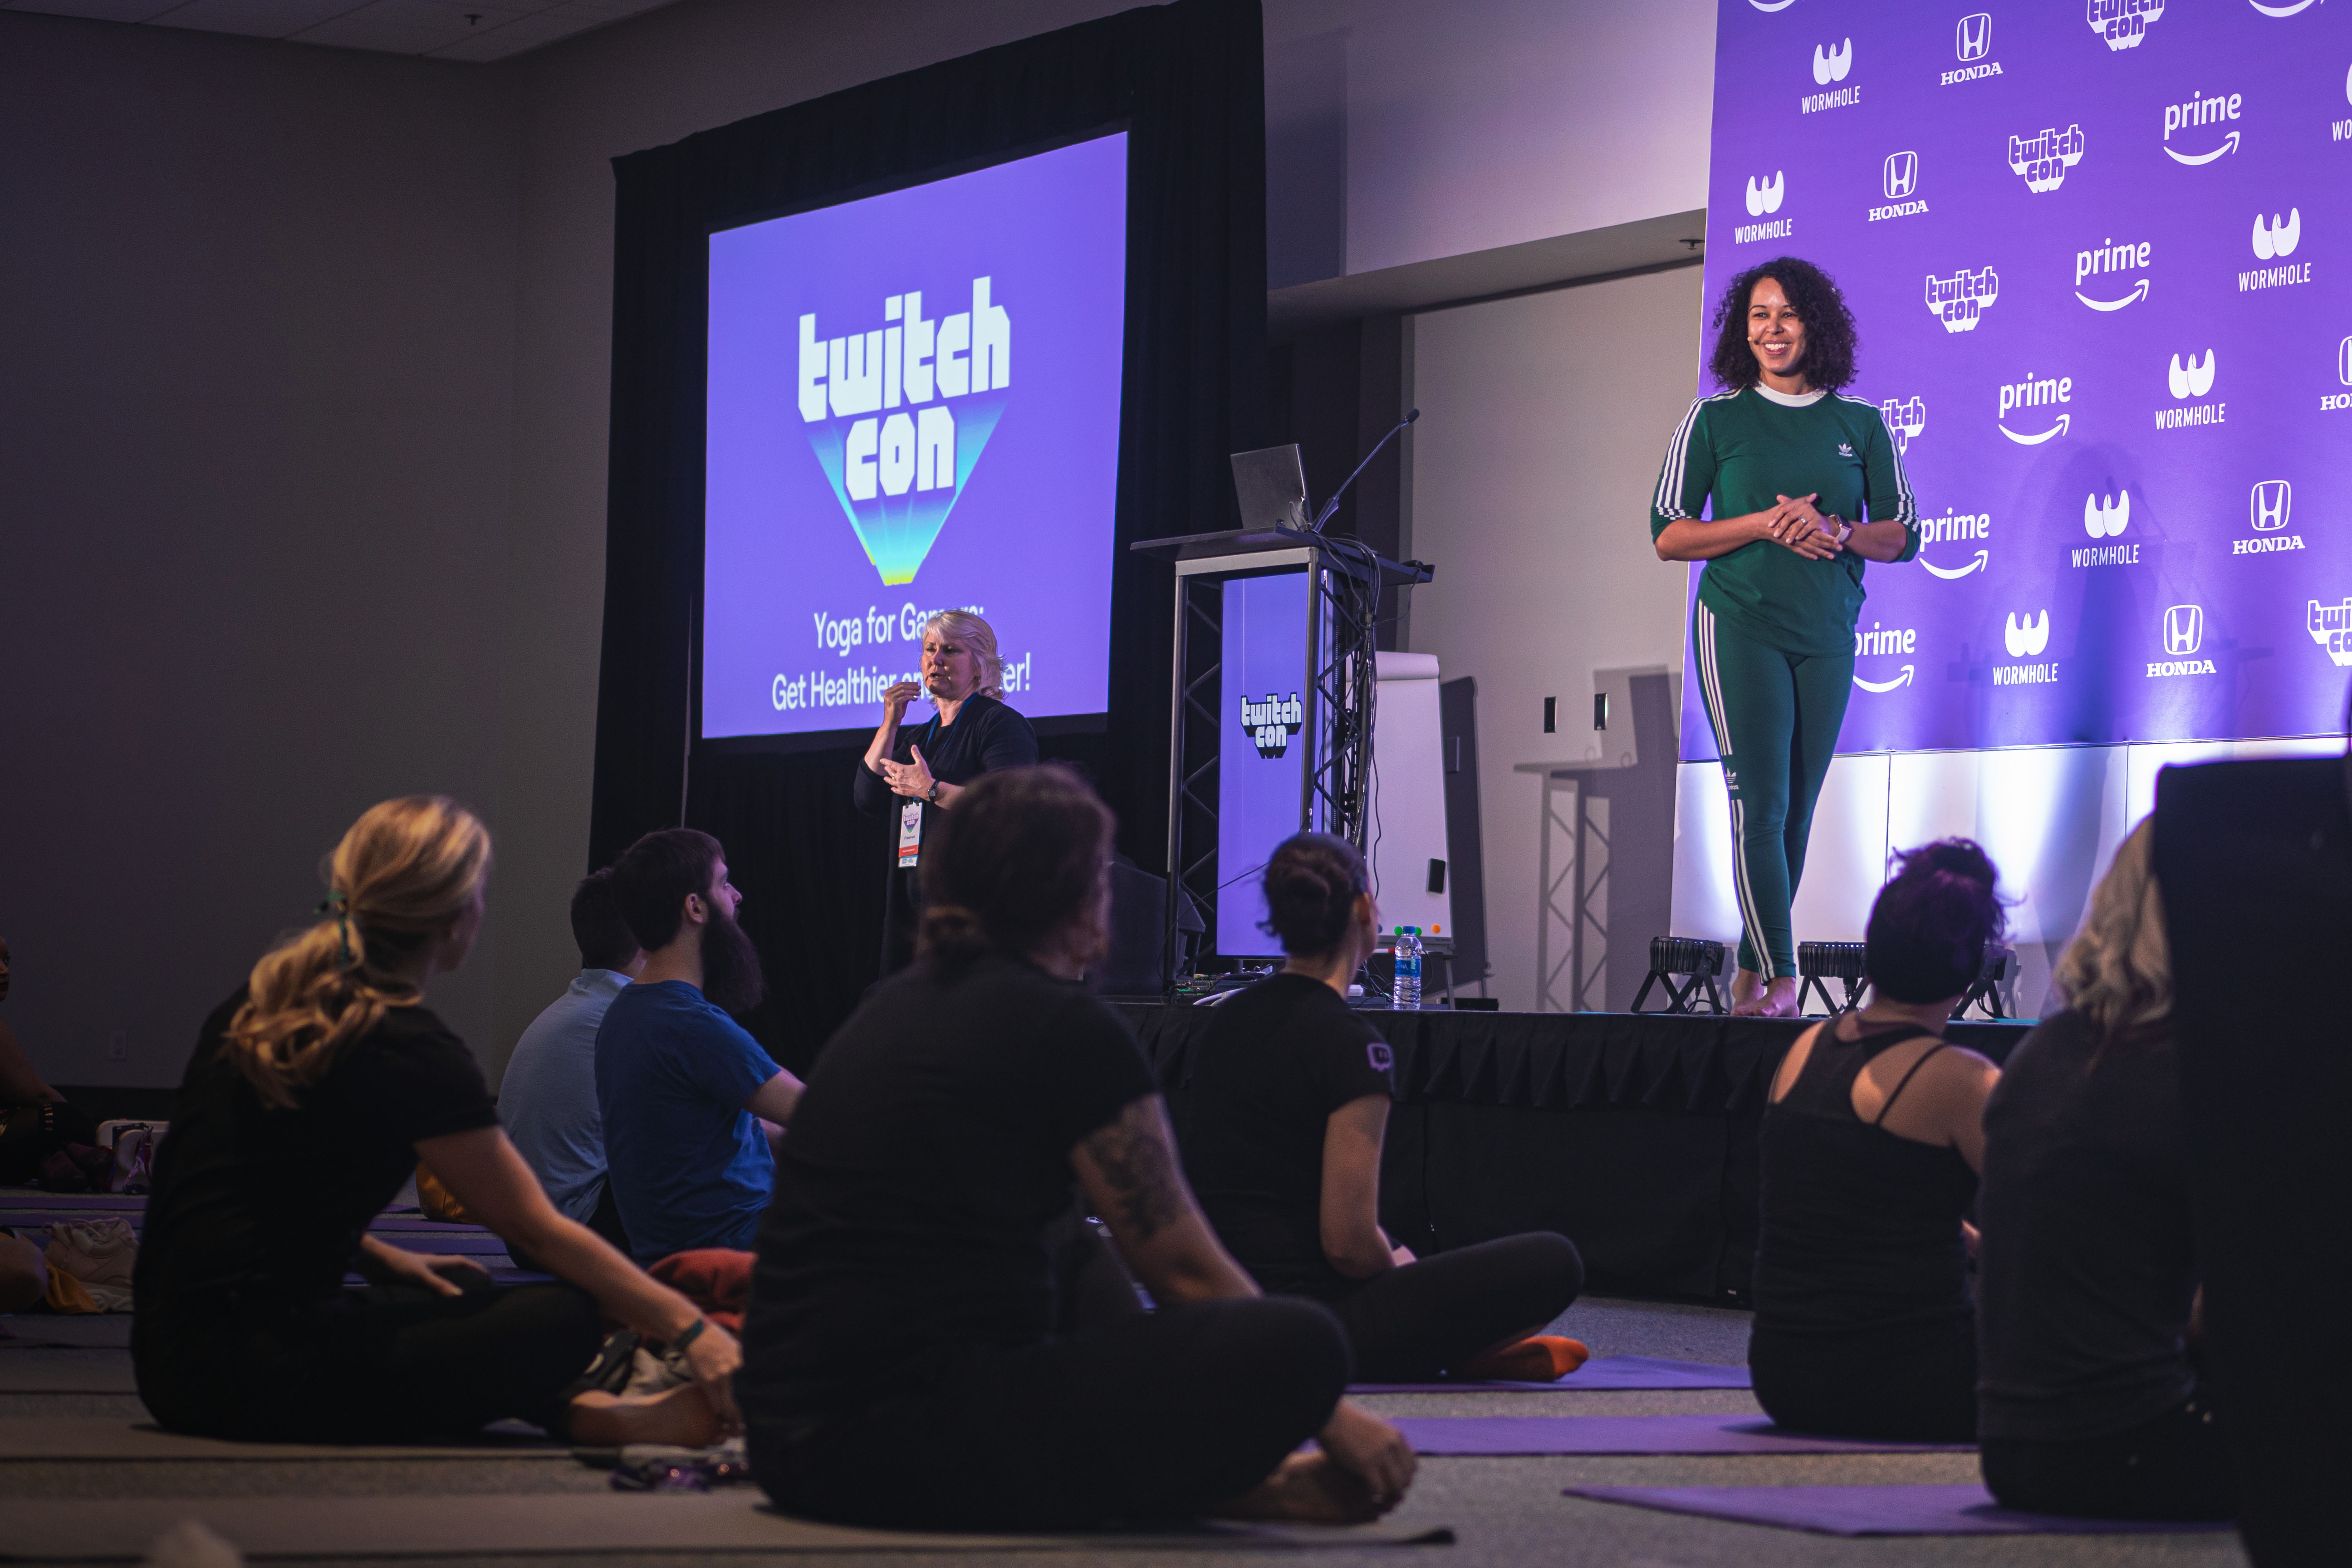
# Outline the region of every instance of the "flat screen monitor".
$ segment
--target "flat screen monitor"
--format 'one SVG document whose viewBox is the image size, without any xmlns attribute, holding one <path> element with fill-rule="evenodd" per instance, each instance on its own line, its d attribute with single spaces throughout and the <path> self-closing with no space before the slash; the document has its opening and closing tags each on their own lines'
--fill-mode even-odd
<svg viewBox="0 0 2352 1568">
<path fill-rule="evenodd" d="M 1006 700 L 1031 719 L 1100 714 L 1105 709 L 1125 304 L 1127 140 L 1120 132 L 906 188 L 716 232 L 709 236 L 705 547 L 699 677 L 700 733 L 706 739 L 798 735 L 871 728 L 887 686 L 919 675 L 923 622 L 939 609 L 967 608 L 986 618 L 997 636 Z"/>
</svg>

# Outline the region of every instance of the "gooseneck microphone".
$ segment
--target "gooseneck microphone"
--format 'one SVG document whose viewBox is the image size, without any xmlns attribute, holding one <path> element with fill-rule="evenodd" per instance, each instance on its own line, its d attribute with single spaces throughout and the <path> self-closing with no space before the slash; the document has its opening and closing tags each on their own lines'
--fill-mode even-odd
<svg viewBox="0 0 2352 1568">
<path fill-rule="evenodd" d="M 1418 419 L 1421 411 L 1415 408 L 1381 438 L 1342 484 L 1327 500 L 1318 512 L 1308 531 L 1319 534 L 1345 493 L 1372 459 L 1395 436 Z"/>
</svg>

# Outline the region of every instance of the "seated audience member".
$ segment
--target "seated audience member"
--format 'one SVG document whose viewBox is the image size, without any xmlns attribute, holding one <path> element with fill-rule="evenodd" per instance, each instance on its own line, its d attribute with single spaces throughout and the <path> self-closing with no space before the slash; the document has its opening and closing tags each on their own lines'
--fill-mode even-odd
<svg viewBox="0 0 2352 1568">
<path fill-rule="evenodd" d="M 2034 1028 L 2014 1051 L 1986 1108 L 1979 1273 L 1979 1433 L 1986 1485 L 2004 1505 L 2030 1511 L 2115 1518 L 2207 1520 L 2232 1517 L 2233 1490 L 2223 1435 L 2189 1352 L 2198 1287 L 2179 1068 L 2171 1025 L 2172 994 L 2164 909 L 2151 865 L 2152 824 L 2145 821 L 2126 841 L 2094 896 L 2091 915 L 2052 975 L 2069 1005 Z"/>
<path fill-rule="evenodd" d="M 33 1242 L 0 1229 L 0 1312 L 27 1311 L 42 1303 L 49 1291 L 49 1281 L 44 1250 Z"/>
<path fill-rule="evenodd" d="M 1976 1343 L 1967 1273 L 1967 1222 L 1982 1163 L 1982 1107 L 2000 1073 L 1990 1060 L 1942 1040 L 1947 1021 L 2004 925 L 1992 864 L 1973 842 L 1951 838 L 1897 855 L 1898 869 L 1874 902 L 1866 931 L 1867 1005 L 1801 1035 L 1775 1075 L 1761 1133 L 1761 1223 L 1749 1358 L 1756 1396 L 1778 1424 L 1806 1432 L 1893 1440 L 1966 1442 L 1975 1435 Z"/>
<path fill-rule="evenodd" d="M 570 920 L 583 967 L 563 995 L 551 1002 L 524 1032 L 513 1051 L 499 1089 L 499 1111 L 509 1135 L 558 1210 L 627 1250 L 608 1181 L 595 1082 L 595 1039 L 610 1002 L 645 968 L 645 956 L 618 912 L 607 868 L 581 880 L 571 901 Z"/>
<path fill-rule="evenodd" d="M 41 1179 L 43 1164 L 70 1144 L 95 1144 L 96 1123 L 40 1077 L 8 1024 L 0 1020 L 0 1184 L 16 1184 Z M 5 938 L 0 938 L 0 1002 L 6 999 L 11 986 L 11 953 Z"/>
<path fill-rule="evenodd" d="M 247 984 L 206 1020 L 158 1159 L 134 1279 L 133 1353 L 141 1398 L 166 1429 L 238 1439 L 387 1442 L 467 1431 L 518 1416 L 583 1444 L 711 1441 L 734 1420 L 728 1378 L 740 1360 L 734 1340 L 589 1231 L 557 1213 L 499 1127 L 492 1100 L 468 1048 L 421 1004 L 431 978 L 462 964 L 482 923 L 491 840 L 476 816 L 441 796 L 384 801 L 362 816 L 333 851 L 322 918 L 262 957 Z M 422 1161 L 473 1214 L 565 1281 L 498 1289 L 471 1259 L 404 1251 L 364 1233 Z M 579 1389 L 601 1338 L 600 1311 L 683 1351 L 698 1380 L 644 1402 Z M 377 1288 L 344 1289 L 352 1267 Z"/>
<path fill-rule="evenodd" d="M 742 897 L 730 883 L 722 847 L 706 833 L 677 827 L 640 838 L 612 868 L 614 902 L 646 956 L 640 976 L 610 1003 L 595 1039 L 594 1075 L 610 1181 L 621 1222 L 638 1260 L 651 1262 L 685 1250 L 750 1248 L 773 1184 L 772 1139 L 791 1114 L 803 1088 L 729 1015 L 755 1007 L 764 992 L 759 958 L 733 915 Z"/>
<path fill-rule="evenodd" d="M 1573 1301 L 1582 1284 L 1582 1261 L 1568 1238 L 1547 1231 L 1503 1237 L 1418 1260 L 1379 1226 L 1381 1158 L 1392 1091 L 1390 1046 L 1346 1001 L 1347 986 L 1375 945 L 1379 920 L 1361 855 L 1342 838 L 1301 833 L 1278 847 L 1263 875 L 1268 932 L 1280 938 L 1288 960 L 1284 971 L 1223 1001 L 1193 1050 L 1178 1125 L 1187 1173 L 1221 1241 L 1265 1290 L 1321 1300 L 1349 1330 L 1359 1379 L 1410 1382 L 1437 1377 L 1555 1379 L 1582 1363 L 1583 1346 L 1541 1331 Z"/>
<path fill-rule="evenodd" d="M 921 870 L 926 904 L 916 963 L 881 984 L 825 1047 L 780 1157 L 776 1196 L 761 1230 L 740 1393 L 755 1478 L 784 1511 L 872 1525 L 950 1529 L 1059 1529 L 1209 1512 L 1263 1518 L 1364 1520 L 1392 1505 L 1410 1482 L 1414 1460 L 1399 1432 L 1342 1400 L 1350 1358 L 1339 1323 L 1315 1303 L 1264 1297 L 1219 1245 L 1187 1188 L 1152 1075 L 1130 1031 L 1078 982 L 1106 949 L 1110 813 L 1066 768 L 1036 766 L 987 772 L 929 828 Z M 1160 1308 L 1056 1334 L 1047 1237 L 1070 1211 L 1075 1180 Z"/>
</svg>

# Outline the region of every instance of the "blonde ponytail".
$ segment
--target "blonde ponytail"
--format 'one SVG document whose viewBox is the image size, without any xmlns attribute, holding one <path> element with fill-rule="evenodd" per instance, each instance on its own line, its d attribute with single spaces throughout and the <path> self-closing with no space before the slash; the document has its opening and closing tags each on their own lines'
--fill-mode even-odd
<svg viewBox="0 0 2352 1568">
<path fill-rule="evenodd" d="M 488 831 L 474 814 L 446 797 L 420 795 L 385 801 L 370 809 L 346 832 L 324 868 L 331 890 L 316 922 L 266 953 L 250 973 L 248 999 L 231 1021 L 224 1048 L 268 1106 L 291 1107 L 299 1090 L 320 1080 L 341 1047 L 373 1031 L 390 1007 L 415 1005 L 420 993 L 392 972 L 460 919 L 479 895 L 491 862 Z"/>
</svg>

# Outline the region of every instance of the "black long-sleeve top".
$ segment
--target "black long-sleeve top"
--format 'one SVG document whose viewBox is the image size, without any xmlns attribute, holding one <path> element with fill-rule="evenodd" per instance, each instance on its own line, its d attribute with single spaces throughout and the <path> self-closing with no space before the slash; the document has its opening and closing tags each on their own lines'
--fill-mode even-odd
<svg viewBox="0 0 2352 1568">
<path fill-rule="evenodd" d="M 961 785 L 992 770 L 1033 764 L 1038 761 L 1037 739 L 1026 718 L 997 699 L 976 695 L 964 700 L 954 724 L 941 728 L 936 717 L 925 725 L 900 727 L 891 756 L 901 764 L 912 762 L 912 751 L 919 746 L 933 778 L 945 784 Z M 922 905 L 917 881 L 919 871 L 897 868 L 895 825 L 903 802 L 882 777 L 860 763 L 854 782 L 854 802 L 860 812 L 889 820 L 894 826 L 887 846 L 887 885 L 881 971 L 887 976 L 910 963 Z M 923 803 L 923 842 L 929 843 L 933 817 L 944 808 Z"/>
</svg>

